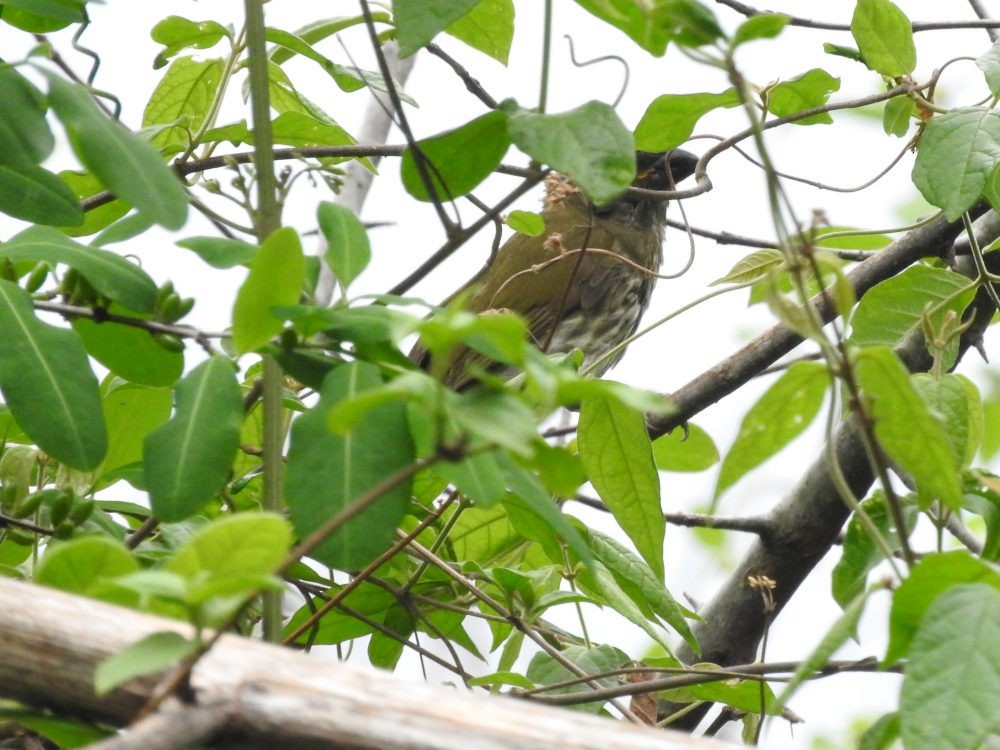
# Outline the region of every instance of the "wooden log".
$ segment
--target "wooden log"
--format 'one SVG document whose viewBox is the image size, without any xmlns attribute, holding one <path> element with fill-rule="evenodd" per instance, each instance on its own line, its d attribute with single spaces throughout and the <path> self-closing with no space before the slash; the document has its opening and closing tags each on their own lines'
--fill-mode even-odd
<svg viewBox="0 0 1000 750">
<path fill-rule="evenodd" d="M 213 739 L 216 746 L 236 743 L 243 748 L 427 750 L 605 750 L 616 748 L 635 750 L 722 750 L 730 744 L 509 698 L 414 681 L 377 669 L 327 661 L 262 642 L 227 635 L 196 665 L 191 678 L 195 712 L 218 706 L 222 731 Z M 164 631 L 191 632 L 184 624 L 12 579 L 0 579 L 0 696 L 69 714 L 126 726 L 152 690 L 155 678 L 138 678 L 103 696 L 93 694 L 93 670 L 100 661 L 152 633 Z M 177 702 L 169 708 L 176 715 Z"/>
</svg>

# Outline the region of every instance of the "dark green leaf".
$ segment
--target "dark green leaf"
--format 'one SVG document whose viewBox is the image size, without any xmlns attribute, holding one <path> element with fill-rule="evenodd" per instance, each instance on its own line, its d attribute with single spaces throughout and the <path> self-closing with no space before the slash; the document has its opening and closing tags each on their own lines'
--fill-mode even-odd
<svg viewBox="0 0 1000 750">
<path fill-rule="evenodd" d="M 697 0 L 576 0 L 578 4 L 599 18 L 622 31 L 646 51 L 656 56 L 663 56 L 668 42 L 673 41 L 685 46 L 698 46 L 709 43 L 722 37 L 723 33 L 711 11 Z"/>
<path fill-rule="evenodd" d="M 593 396 L 583 400 L 578 428 L 578 447 L 586 474 L 615 519 L 631 540 L 658 580 L 664 579 L 663 550 L 665 522 L 660 503 L 660 485 L 642 413 L 612 399 Z"/>
<path fill-rule="evenodd" d="M 480 0 L 394 0 L 393 6 L 400 57 L 407 57 L 430 42 L 435 36 L 472 10 Z"/>
<path fill-rule="evenodd" d="M 98 108 L 91 95 L 84 87 L 69 82 L 52 73 L 48 73 L 50 103 L 66 129 L 78 159 L 116 195 L 169 229 L 179 229 L 187 219 L 187 196 L 182 183 L 163 161 L 152 145 L 107 116 Z"/>
<path fill-rule="evenodd" d="M 61 263 L 76 269 L 100 293 L 130 309 L 145 312 L 151 312 L 155 302 L 157 288 L 151 278 L 136 264 L 112 252 L 80 244 L 54 229 L 46 227 L 31 227 L 14 236 L 0 247 L 0 257 L 16 261 L 24 260 L 35 261 L 43 260 L 53 265 Z"/>
<path fill-rule="evenodd" d="M 84 12 L 85 0 L 5 0 L 2 19 L 6 23 L 26 31 L 39 34 L 51 32 L 64 28 L 72 23 L 82 22 L 85 18 Z"/>
<path fill-rule="evenodd" d="M 381 404 L 369 410 L 362 421 L 345 435 L 332 433 L 327 424 L 327 415 L 339 402 L 383 385 L 377 367 L 367 363 L 356 362 L 336 368 L 325 379 L 318 404 L 293 422 L 285 483 L 285 492 L 296 532 L 304 537 L 332 516 L 343 511 L 380 481 L 413 461 L 414 453 L 406 419 L 405 405 L 394 401 Z M 382 496 L 372 505 L 343 524 L 312 554 L 323 563 L 339 569 L 355 569 L 363 566 L 388 547 L 409 503 L 409 482 L 405 480 Z"/>
<path fill-rule="evenodd" d="M 0 281 L 0 380 L 0 387 L 7 405 L 21 427 L 43 450 L 57 460 L 79 470 L 93 469 L 102 461 L 107 449 L 107 439 L 97 382 L 77 333 L 43 323 L 35 317 L 30 296 L 22 289 L 7 281 Z"/>
<path fill-rule="evenodd" d="M 922 558 L 895 592 L 890 613 L 890 641 L 883 663 L 888 665 L 910 654 L 912 642 L 925 614 L 936 598 L 951 587 L 960 584 L 983 582 L 1000 591 L 1000 571 L 990 564 L 975 557 L 963 550 L 929 554 Z"/>
<path fill-rule="evenodd" d="M 197 367 L 176 386 L 176 412 L 170 421 L 150 434 L 144 442 L 144 472 L 154 515 L 163 522 L 180 521 L 200 509 L 222 486 L 226 480 L 238 446 L 243 414 L 243 405 L 232 362 L 216 355 Z"/>
<path fill-rule="evenodd" d="M 947 433 L 929 412 L 927 406 L 913 387 L 909 374 L 894 352 L 886 347 L 868 347 L 858 354 L 855 367 L 864 400 L 864 408 L 874 423 L 875 437 L 888 455 L 914 478 L 923 505 L 936 499 L 955 511 L 961 508 L 961 489 L 957 472 L 957 459 Z"/>
<path fill-rule="evenodd" d="M 613 671 L 622 667 L 629 661 L 628 655 L 613 646 L 603 645 L 588 649 L 581 646 L 569 646 L 561 651 L 561 655 L 575 666 L 584 674 L 599 674 Z M 532 659 L 525 674 L 535 685 L 548 685 L 575 679 L 578 675 L 546 653 L 538 653 Z M 570 686 L 554 688 L 545 692 L 552 694 L 586 693 L 593 688 L 585 683 L 579 682 Z M 603 704 L 603 700 L 573 706 L 574 709 L 590 713 L 597 713 Z M 602 687 L 611 687 L 618 684 L 618 677 L 608 676 L 593 680 Z"/>
<path fill-rule="evenodd" d="M 0 165 L 0 211 L 12 217 L 33 223 L 54 226 L 77 226 L 83 223 L 84 214 L 74 193 L 58 176 L 41 167 L 30 165 L 16 168 Z"/>
<path fill-rule="evenodd" d="M 591 101 L 569 112 L 553 115 L 545 115 L 518 109 L 510 115 L 508 129 L 512 142 L 530 156 L 567 175 L 598 205 L 606 203 L 619 195 L 630 186 L 635 176 L 635 148 L 633 137 L 610 106 L 601 102 Z"/>
<path fill-rule="evenodd" d="M 0 151 L 0 165 L 12 167 L 30 167 L 41 163 L 50 155 L 54 146 L 54 139 L 45 118 L 45 104 L 43 95 L 12 66 L 0 63 L 0 99 L 3 103 L 0 113 L 0 141 L 5 145 Z"/>
<path fill-rule="evenodd" d="M 465 195 L 481 183 L 499 164 L 510 145 L 507 129 L 507 117 L 503 112 L 493 111 L 481 116 L 458 128 L 421 141 L 417 144 L 424 161 L 426 171 L 434 186 L 436 200 L 449 200 Z M 419 200 L 430 201 L 431 197 L 417 167 L 417 157 L 411 148 L 404 151 L 401 165 L 402 181 L 408 192 Z"/>
<path fill-rule="evenodd" d="M 1000 639 L 1000 591 L 982 582 L 953 586 L 936 598 L 926 611 L 912 642 L 900 696 L 899 710 L 902 740 L 908 750 L 972 750 L 1000 731 Z"/>
<path fill-rule="evenodd" d="M 129 212 L 131 206 L 119 199 L 115 199 L 87 211 L 82 225 L 71 227 L 63 227 L 64 233 L 72 237 L 79 237 L 88 236 L 102 229 Z M 59 176 L 70 188 L 79 201 L 101 194 L 104 190 L 102 183 L 90 173 L 66 170 L 59 172 Z"/>
<path fill-rule="evenodd" d="M 851 514 L 843 540 L 841 557 L 832 571 L 831 588 L 833 597 L 843 609 L 865 590 L 868 573 L 884 559 L 867 526 L 859 515 L 862 511 L 894 550 L 898 545 L 899 535 L 892 526 L 883 491 L 878 491 L 860 504 L 860 510 Z M 911 505 L 906 505 L 904 511 L 908 530 L 912 528 L 916 519 L 917 509 Z"/>
<path fill-rule="evenodd" d="M 480 0 L 472 10 L 447 27 L 446 32 L 495 59 L 506 66 L 514 32 L 514 21 L 515 13 L 513 0 Z"/>
<path fill-rule="evenodd" d="M 913 182 L 928 202 L 942 209 L 949 221 L 954 221 L 980 198 L 995 166 L 1000 159 L 1000 113 L 985 108 L 971 107 L 956 109 L 932 118 L 926 125 L 920 141 L 912 176 Z"/>
<path fill-rule="evenodd" d="M 150 333 L 139 328 L 112 323 L 99 323 L 82 318 L 72 320 L 73 329 L 79 334 L 88 353 L 111 371 L 130 382 L 149 386 L 173 386 L 183 371 L 184 358 L 183 353 L 169 350 L 157 343 Z M 113 305 L 112 312 L 123 312 Z"/>
</svg>

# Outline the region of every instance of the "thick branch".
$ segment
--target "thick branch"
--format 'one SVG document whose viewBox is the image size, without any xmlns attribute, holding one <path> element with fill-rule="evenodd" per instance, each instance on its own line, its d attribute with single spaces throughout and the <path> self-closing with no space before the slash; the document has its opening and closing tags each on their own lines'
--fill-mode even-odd
<svg viewBox="0 0 1000 750">
<path fill-rule="evenodd" d="M 605 750 L 612 747 L 652 750 L 722 749 L 730 745 L 520 701 L 418 682 L 406 681 L 383 671 L 317 659 L 272 645 L 226 635 L 196 667 L 191 678 L 193 709 L 200 712 L 214 707 L 221 716 L 214 742 L 249 749 L 411 750 L 417 747 L 427 750 Z M 125 725 L 148 697 L 155 679 L 136 679 L 102 697 L 93 693 L 93 671 L 98 662 L 149 634 L 162 631 L 190 632 L 180 623 L 10 579 L 0 579 L 0 638 L 4 643 L 4 658 L 0 660 L 0 695 L 32 705 Z"/>
<path fill-rule="evenodd" d="M 670 414 L 648 417 L 651 437 L 658 437 L 683 424 L 705 408 L 734 392 L 801 343 L 803 338 L 786 326 L 779 324 L 762 334 L 738 351 L 671 394 L 670 399 L 678 409 Z M 944 253 L 962 229 L 962 222 L 949 222 L 940 216 L 928 224 L 913 230 L 855 267 L 848 275 L 858 298 L 878 283 L 898 273 L 919 259 Z M 824 322 L 831 321 L 835 314 L 830 295 L 819 294 L 811 301 Z M 985 209 L 979 207 L 977 215 Z"/>
</svg>

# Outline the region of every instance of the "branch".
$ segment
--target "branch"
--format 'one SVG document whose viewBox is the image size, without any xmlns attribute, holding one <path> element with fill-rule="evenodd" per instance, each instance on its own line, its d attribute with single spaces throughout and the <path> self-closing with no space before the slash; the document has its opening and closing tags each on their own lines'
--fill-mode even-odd
<svg viewBox="0 0 1000 750">
<path fill-rule="evenodd" d="M 273 750 L 280 747 L 339 750 L 369 748 L 385 750 L 466 750 L 492 748 L 516 750 L 605 750 L 612 747 L 628 747 L 632 750 L 721 750 L 734 746 L 711 739 L 694 739 L 680 734 L 476 692 L 404 680 L 378 669 L 316 659 L 268 644 L 225 634 L 190 676 L 192 710 L 215 709 L 224 720 L 213 738 L 214 747 L 232 743 L 248 750 Z M 0 695 L 32 705 L 50 707 L 58 712 L 124 726 L 148 698 L 156 678 L 137 678 L 100 697 L 93 692 L 93 672 L 98 663 L 154 632 L 172 631 L 191 636 L 191 628 L 181 623 L 3 577 L 0 581 L 0 637 L 4 644 L 4 658 L 0 660 Z M 173 714 L 176 726 L 167 733 L 184 732 L 185 714 Z"/>
<path fill-rule="evenodd" d="M 912 32 L 957 29 L 993 29 L 1000 28 L 1000 21 L 982 18 L 978 20 L 934 22 L 911 22 Z M 825 22 L 794 16 L 790 16 L 789 25 L 817 29 L 840 31 L 850 31 L 850 25 Z M 775 12 L 758 9 L 736 0 L 715 0 L 718 4 L 726 6 L 747 17 Z M 978 0 L 970 0 L 970 2 L 977 4 Z M 789 15 L 784 12 L 780 15 Z"/>
<path fill-rule="evenodd" d="M 671 394 L 669 398 L 677 408 L 669 414 L 649 416 L 647 421 L 651 437 L 656 438 L 683 424 L 704 409 L 737 390 L 765 369 L 790 352 L 803 341 L 802 337 L 784 325 L 779 324 L 766 331 L 741 349 Z M 939 216 L 930 222 L 907 233 L 875 255 L 856 266 L 847 276 L 859 298 L 876 284 L 898 273 L 920 258 L 943 254 L 962 229 L 962 222 L 949 222 Z M 833 295 L 820 293 L 810 301 L 824 322 L 829 322 L 836 314 L 831 301 Z M 977 216 L 986 209 L 980 206 L 975 209 Z"/>
</svg>

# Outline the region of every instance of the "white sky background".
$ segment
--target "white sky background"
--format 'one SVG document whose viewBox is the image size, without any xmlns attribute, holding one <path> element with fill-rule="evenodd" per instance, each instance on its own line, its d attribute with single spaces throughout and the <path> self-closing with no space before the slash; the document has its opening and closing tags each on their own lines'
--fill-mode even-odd
<svg viewBox="0 0 1000 750">
<path fill-rule="evenodd" d="M 626 37 L 588 15 L 569 0 L 556 0 L 549 112 L 560 112 L 594 98 L 612 103 L 622 83 L 621 65 L 611 62 L 580 69 L 571 66 L 563 34 L 572 34 L 579 60 L 613 53 L 627 58 L 632 80 L 618 111 L 626 124 L 633 128 L 650 100 L 660 93 L 717 92 L 728 88 L 723 73 L 692 64 L 673 47 L 663 59 L 652 59 Z M 670 322 L 634 345 L 609 377 L 658 391 L 675 390 L 773 322 L 761 307 L 747 309 L 745 292 L 716 299 Z M 123 98 L 125 124 L 138 128 L 144 104 L 162 73 L 151 68 L 158 47 L 147 35 L 152 25 L 167 14 L 239 24 L 243 3 L 219 0 L 144 2 L 109 0 L 105 6 L 92 6 L 93 24 L 81 40 L 103 57 L 96 85 Z M 777 168 L 836 186 L 858 185 L 876 175 L 905 144 L 884 134 L 877 119 L 840 112 L 836 126 L 783 127 L 766 135 Z M 386 161 L 370 195 L 362 218 L 393 223 L 371 231 L 373 262 L 352 289 L 353 294 L 384 291 L 405 276 L 445 240 L 431 207 L 410 200 L 399 185 L 397 160 Z M 792 735 L 783 724 L 773 723 L 765 738 L 768 748 L 803 748 L 814 731 L 838 737 L 847 717 L 863 714 L 873 718 L 895 705 L 897 684 L 894 677 L 864 675 L 833 678 L 804 688 L 790 707 L 808 722 Z M 856 63 L 822 53 L 822 42 L 854 45 L 849 33 L 787 28 L 778 43 L 759 42 L 742 47 L 737 59 L 746 78 L 761 85 L 820 66 L 842 80 L 835 101 L 877 92 L 879 79 Z M 684 204 L 694 226 L 764 238 L 773 238 L 762 175 L 731 151 L 711 163 L 709 173 L 716 189 Z M 171 244 L 173 238 L 158 232 L 146 234 L 142 249 L 129 245 L 158 283 L 171 277 L 182 295 L 199 299 L 189 322 L 216 331 L 226 322 L 242 272 L 221 272 L 205 267 L 194 255 Z M 513 96 L 525 107 L 537 103 L 542 11 L 541 0 L 516 0 L 518 19 L 510 66 L 506 68 L 446 36 L 437 40 L 499 100 Z M 830 222 L 877 229 L 902 225 L 900 209 L 917 195 L 908 178 L 914 156 L 908 154 L 889 176 L 865 193 L 833 193 L 789 183 L 799 220 L 809 223 L 813 209 L 824 211 Z M 440 60 L 422 55 L 405 90 L 421 105 L 407 112 L 418 138 L 464 123 L 485 110 Z M 801 659 L 840 612 L 829 596 L 829 574 L 837 552 L 807 581 L 772 630 L 768 660 Z M 728 516 L 764 512 L 792 487 L 804 466 L 820 452 L 821 432 L 812 430 L 791 449 L 729 491 L 719 509 Z M 669 588 L 704 602 L 735 565 L 747 540 L 734 538 L 725 567 L 692 543 L 690 530 L 668 528 L 666 556 Z M 646 324 L 707 292 L 708 286 L 750 250 L 697 239 L 695 264 L 684 278 L 659 282 Z M 367 93 L 342 94 L 313 63 L 298 59 L 287 64 L 293 81 L 349 131 L 356 131 Z M 981 54 L 989 44 L 984 30 L 918 33 L 918 81 L 953 56 Z M 484 262 L 493 233 L 486 230 L 411 292 L 434 302 L 444 297 Z M 269 24 L 292 30 L 319 17 L 357 14 L 354 0 L 315 1 L 273 0 L 266 8 Z M 771 380 L 753 385 L 696 418 L 724 452 L 731 443 L 741 416 Z M 717 469 L 699 475 L 664 475 L 664 509 L 696 512 L 709 501 Z M 972 103 L 985 94 L 981 75 L 970 61 L 951 66 L 938 88 L 945 104 Z M 616 614 L 587 610 L 591 637 L 608 640 L 640 656 L 647 639 L 637 631 L 627 639 Z M 827 21 L 848 22 L 854 3 L 769 0 L 763 7 Z M 321 196 L 300 179 L 283 219 L 303 232 L 315 228 L 314 205 Z M 913 21 L 974 17 L 966 3 L 897 2 Z M 862 656 L 884 652 L 884 612 L 874 602 L 863 624 L 861 646 L 844 649 L 844 654 Z M 702 120 L 695 132 L 728 135 L 746 126 L 740 112 L 716 111 Z M 669 232 L 663 272 L 680 269 L 688 255 L 685 235 Z M 376 67 L 361 33 L 345 36 L 350 53 L 363 68 Z M 476 194 L 487 202 L 515 186 L 517 178 L 498 176 Z M 15 60 L 23 36 L 0 30 L 0 55 Z M 83 74 L 89 64 L 70 50 L 68 35 L 54 35 L 58 49 Z M 342 47 L 330 40 L 319 49 L 337 62 L 348 63 Z M 741 19 L 721 5 L 715 11 L 730 32 Z M 601 515 L 574 504 L 568 510 L 595 524 Z M 531 211 L 539 207 L 537 190 L 517 205 Z M 181 236 L 213 232 L 193 220 Z M 9 236 L 19 224 L 0 218 L 0 235 Z M 467 202 L 459 207 L 466 224 L 477 217 Z M 693 140 L 686 148 L 701 153 L 713 142 Z M 232 107 L 219 123 L 249 115 Z M 72 157 L 63 149 L 58 169 L 73 165 Z M 571 608 L 560 622 L 576 627 Z M 196 53 L 200 57 L 219 55 L 221 48 Z M 1000 16 L 1000 1 L 985 2 Z M 527 163 L 512 152 L 507 163 Z M 671 205 L 669 216 L 680 219 L 676 205 Z M 403 141 L 395 130 L 388 142 Z"/>
</svg>

